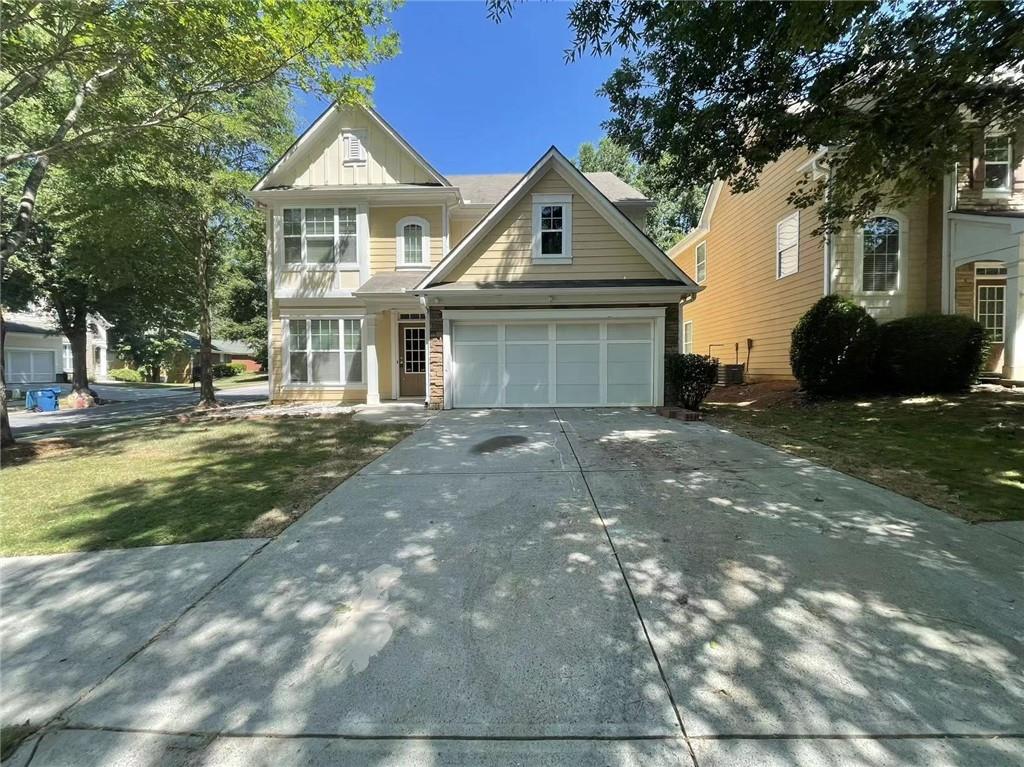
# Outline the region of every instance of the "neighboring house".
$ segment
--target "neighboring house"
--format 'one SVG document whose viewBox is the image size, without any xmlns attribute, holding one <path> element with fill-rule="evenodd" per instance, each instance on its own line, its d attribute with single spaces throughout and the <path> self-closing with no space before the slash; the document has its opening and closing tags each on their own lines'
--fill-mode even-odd
<svg viewBox="0 0 1024 767">
<path fill-rule="evenodd" d="M 334 107 L 325 112 L 250 192 L 265 210 L 268 234 L 269 370 L 272 399 L 368 402 L 412 397 L 432 407 L 651 405 L 663 402 L 663 352 L 678 350 L 678 304 L 699 288 L 638 228 L 652 202 L 610 173 L 582 174 L 553 147 L 524 175 L 442 176 L 372 109 Z"/>
<path fill-rule="evenodd" d="M 976 318 L 988 331 L 993 345 L 987 368 L 1008 380 L 1024 380 L 1024 145 L 1024 137 L 979 131 L 973 150 L 946 177 L 899 209 L 879 210 L 860 227 L 847 227 L 829 238 L 812 234 L 819 224 L 816 208 L 797 211 L 786 200 L 802 177 L 827 175 L 827 152 L 792 151 L 764 170 L 757 188 L 745 194 L 734 194 L 720 182 L 712 186 L 698 226 L 669 251 L 674 260 L 705 288 L 696 301 L 683 309 L 683 337 L 685 350 L 716 356 L 724 363 L 744 362 L 748 381 L 792 377 L 789 361 L 790 334 L 796 321 L 820 297 L 834 292 L 856 301 L 881 322 L 922 312 L 959 313 Z"/>
<path fill-rule="evenodd" d="M 5 379 L 8 387 L 15 387 L 24 385 L 62 382 L 70 379 L 72 371 L 72 355 L 70 341 L 58 330 L 52 317 L 42 311 L 20 312 L 5 311 L 4 316 L 7 332 L 4 345 Z M 102 317 L 96 315 L 90 319 L 87 340 L 87 367 L 90 380 L 106 380 L 108 368 L 107 332 L 111 325 Z"/>
<path fill-rule="evenodd" d="M 191 381 L 193 370 L 200 367 L 200 340 L 197 333 L 187 332 L 182 335 L 186 350 L 170 354 L 163 367 L 165 380 L 171 384 Z M 258 372 L 262 367 L 255 358 L 252 349 L 244 342 L 213 338 L 211 342 L 212 346 L 212 357 L 214 365 L 237 362 L 245 365 L 247 372 Z"/>
</svg>

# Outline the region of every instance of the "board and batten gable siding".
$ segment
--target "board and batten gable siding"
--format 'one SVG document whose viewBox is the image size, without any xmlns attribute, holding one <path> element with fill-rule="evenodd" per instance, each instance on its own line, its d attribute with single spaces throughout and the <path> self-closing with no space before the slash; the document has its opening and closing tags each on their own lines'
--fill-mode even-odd
<svg viewBox="0 0 1024 767">
<path fill-rule="evenodd" d="M 417 217 L 425 220 L 429 226 L 430 248 L 430 263 L 436 265 L 443 257 L 443 226 L 441 206 L 391 206 L 387 207 L 371 207 L 368 214 L 370 266 L 370 273 L 395 271 L 397 267 L 397 238 L 396 225 L 402 218 Z"/>
<path fill-rule="evenodd" d="M 739 363 L 748 363 L 748 379 L 792 378 L 789 357 L 791 330 L 801 315 L 824 294 L 824 238 L 811 234 L 818 224 L 816 209 L 800 210 L 798 271 L 778 280 L 776 274 L 776 224 L 795 210 L 787 201 L 811 155 L 805 149 L 787 153 L 763 172 L 758 188 L 742 195 L 723 189 L 713 214 L 708 235 L 695 241 L 674 259 L 687 275 L 696 276 L 695 249 L 700 242 L 707 242 L 707 278 L 694 302 L 683 306 L 683 322 L 693 321 L 693 353 L 710 354 L 729 364 L 736 361 L 735 344 L 739 343 Z M 754 340 L 748 359 L 747 339 Z"/>
<path fill-rule="evenodd" d="M 300 150 L 302 154 L 290 169 L 283 169 L 275 174 L 274 184 L 287 186 L 431 184 L 436 182 L 410 153 L 385 131 L 367 114 L 359 109 L 336 109 L 328 118 L 329 123 L 321 133 L 321 138 Z M 344 135 L 347 131 L 361 131 L 365 138 L 366 162 L 361 164 L 346 164 L 343 159 Z"/>
<path fill-rule="evenodd" d="M 549 170 L 465 257 L 447 277 L 446 281 L 466 283 L 516 280 L 615 279 L 657 279 L 663 276 L 640 254 L 580 195 L 554 170 Z M 532 194 L 572 194 L 572 263 L 561 265 L 533 264 L 532 259 Z"/>
</svg>

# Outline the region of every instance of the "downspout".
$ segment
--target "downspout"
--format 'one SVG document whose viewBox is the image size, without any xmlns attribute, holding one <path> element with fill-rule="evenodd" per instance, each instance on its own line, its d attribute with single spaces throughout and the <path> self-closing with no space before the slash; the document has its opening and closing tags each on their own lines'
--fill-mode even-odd
<svg viewBox="0 0 1024 767">
<path fill-rule="evenodd" d="M 942 226 L 941 249 L 941 301 L 940 306 L 942 314 L 949 314 L 952 310 L 952 276 L 950 242 L 951 238 L 950 234 L 951 220 L 949 215 L 956 205 L 955 197 L 956 181 L 958 174 L 958 164 L 954 164 L 953 175 L 945 174 L 942 190 Z"/>
</svg>

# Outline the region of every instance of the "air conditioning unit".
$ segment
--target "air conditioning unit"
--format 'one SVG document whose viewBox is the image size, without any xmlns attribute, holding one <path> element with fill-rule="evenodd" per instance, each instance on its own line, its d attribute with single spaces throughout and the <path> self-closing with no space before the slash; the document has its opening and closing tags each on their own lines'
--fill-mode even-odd
<svg viewBox="0 0 1024 767">
<path fill-rule="evenodd" d="M 718 369 L 718 385 L 737 385 L 743 383 L 745 364 L 719 364 Z"/>
</svg>

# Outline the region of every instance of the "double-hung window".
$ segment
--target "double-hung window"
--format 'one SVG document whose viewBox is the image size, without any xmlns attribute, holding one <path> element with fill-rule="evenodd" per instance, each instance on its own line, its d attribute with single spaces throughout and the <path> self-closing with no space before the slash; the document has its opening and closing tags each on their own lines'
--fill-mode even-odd
<svg viewBox="0 0 1024 767">
<path fill-rule="evenodd" d="M 571 195 L 537 194 L 533 196 L 533 261 L 543 263 L 570 263 L 572 256 L 571 240 L 572 232 Z"/>
<path fill-rule="evenodd" d="M 899 276 L 901 253 L 901 225 L 896 219 L 888 216 L 877 216 L 866 221 L 863 228 L 862 275 L 862 291 L 867 292 L 889 292 L 899 289 Z"/>
<path fill-rule="evenodd" d="M 1009 193 L 1012 189 L 1012 144 L 1011 137 L 1004 135 L 991 135 L 984 138 L 984 191 L 992 193 Z"/>
<path fill-rule="evenodd" d="M 794 212 L 778 222 L 776 229 L 776 272 L 777 278 L 782 278 L 797 272 L 799 267 L 799 212 Z"/>
<path fill-rule="evenodd" d="M 305 265 L 317 268 L 329 267 L 356 268 L 358 263 L 357 240 L 357 212 L 355 208 L 309 207 L 305 208 L 287 208 L 283 210 L 282 224 L 284 264 L 294 267 Z"/>
<path fill-rule="evenodd" d="M 682 354 L 693 354 L 693 321 L 683 321 L 682 344 Z"/>
<path fill-rule="evenodd" d="M 426 267 L 430 265 L 430 238 L 429 223 L 424 219 L 417 217 L 407 217 L 400 220 L 396 226 L 397 266 L 402 267 Z"/>
<path fill-rule="evenodd" d="M 707 246 L 706 241 L 697 245 L 695 251 L 695 276 L 698 284 L 702 284 L 706 281 L 707 275 Z"/>
<path fill-rule="evenodd" d="M 363 377 L 361 319 L 287 319 L 288 343 L 288 382 L 292 384 L 322 384 L 349 385 L 362 383 Z"/>
</svg>

